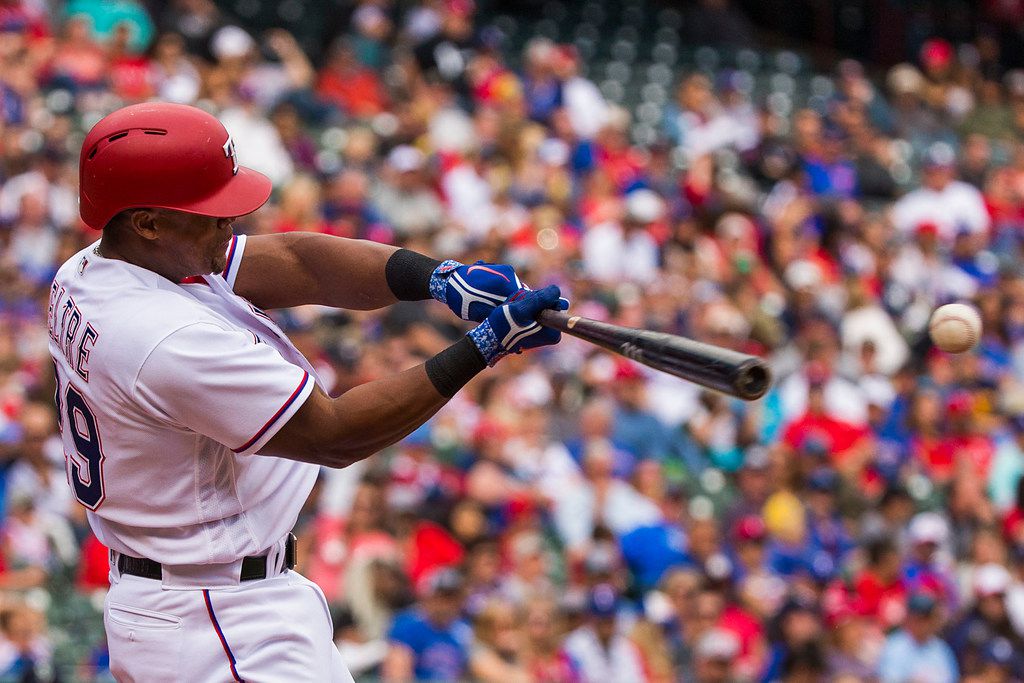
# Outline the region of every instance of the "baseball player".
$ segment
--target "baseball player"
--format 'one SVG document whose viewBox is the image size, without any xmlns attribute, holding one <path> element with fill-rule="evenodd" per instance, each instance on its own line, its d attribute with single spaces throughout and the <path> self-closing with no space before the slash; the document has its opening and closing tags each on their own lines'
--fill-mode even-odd
<svg viewBox="0 0 1024 683">
<path fill-rule="evenodd" d="M 556 287 L 529 291 L 509 266 L 438 261 L 410 251 L 373 243 L 311 234 L 234 237 L 232 220 L 257 209 L 270 197 L 270 180 L 237 164 L 232 138 L 214 117 L 194 107 L 157 103 L 128 106 L 99 121 L 86 136 L 80 156 L 80 210 L 83 221 L 103 236 L 61 266 L 52 285 L 48 310 L 49 343 L 57 379 L 56 399 L 70 485 L 98 538 L 110 549 L 110 588 L 103 611 L 113 673 L 119 681 L 352 681 L 334 645 L 328 608 L 319 587 L 294 571 L 294 537 L 289 533 L 322 465 L 343 468 L 399 440 L 429 418 L 472 377 L 507 354 L 559 342 L 559 334 L 534 322 L 541 310 L 568 306 Z M 365 310 L 432 297 L 447 303 L 460 317 L 480 323 L 466 336 L 418 367 L 363 385 L 331 400 L 315 371 L 262 309 L 314 304 Z"/>
</svg>

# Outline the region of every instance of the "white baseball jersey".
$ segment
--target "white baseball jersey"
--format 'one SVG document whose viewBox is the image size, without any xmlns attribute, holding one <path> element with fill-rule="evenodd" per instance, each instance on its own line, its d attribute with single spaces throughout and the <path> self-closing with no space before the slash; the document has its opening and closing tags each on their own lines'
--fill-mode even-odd
<svg viewBox="0 0 1024 683">
<path fill-rule="evenodd" d="M 90 523 L 100 541 L 117 551 L 171 565 L 228 563 L 266 551 L 290 530 L 317 477 L 319 466 L 256 454 L 304 403 L 318 381 L 311 366 L 267 316 L 232 291 L 245 246 L 244 235 L 230 241 L 226 271 L 175 283 L 151 271 L 95 253 L 93 244 L 62 265 L 52 285 L 48 312 L 49 344 L 57 376 L 57 396 L 69 484 L 88 512 Z"/>
</svg>

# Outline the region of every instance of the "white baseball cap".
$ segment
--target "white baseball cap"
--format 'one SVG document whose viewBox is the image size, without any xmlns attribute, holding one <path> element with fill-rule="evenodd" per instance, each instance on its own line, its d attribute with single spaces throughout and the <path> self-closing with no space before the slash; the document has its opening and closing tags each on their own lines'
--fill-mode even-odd
<svg viewBox="0 0 1024 683">
<path fill-rule="evenodd" d="M 402 172 L 416 171 L 422 168 L 424 161 L 424 155 L 416 148 L 409 145 L 400 145 L 391 150 L 387 158 L 388 165 L 397 171 Z"/>
<path fill-rule="evenodd" d="M 696 658 L 718 660 L 727 660 L 732 661 L 740 652 L 740 642 L 736 635 L 729 631 L 719 628 L 714 628 L 703 635 L 696 644 L 695 652 Z"/>
<path fill-rule="evenodd" d="M 227 25 L 217 30 L 211 41 L 211 50 L 215 57 L 219 60 L 243 57 L 253 49 L 255 42 L 249 33 L 237 26 Z"/>
<path fill-rule="evenodd" d="M 664 200 L 656 193 L 649 189 L 637 189 L 626 195 L 626 211 L 627 217 L 639 223 L 651 223 L 657 221 L 663 216 L 665 209 Z"/>
<path fill-rule="evenodd" d="M 994 563 L 987 563 L 977 568 L 974 573 L 973 584 L 975 594 L 980 597 L 985 597 L 1004 593 L 1013 581 L 1009 572 L 1004 566 Z"/>
<path fill-rule="evenodd" d="M 916 544 L 923 543 L 931 543 L 940 544 L 944 542 L 947 536 L 948 529 L 945 519 L 937 513 L 931 512 L 923 512 L 914 516 L 910 523 L 908 531 L 911 541 Z"/>
<path fill-rule="evenodd" d="M 790 263 L 786 268 L 784 272 L 784 278 L 789 285 L 794 289 L 811 289 L 821 284 L 823 277 L 820 267 L 812 261 L 805 259 L 799 259 Z"/>
</svg>

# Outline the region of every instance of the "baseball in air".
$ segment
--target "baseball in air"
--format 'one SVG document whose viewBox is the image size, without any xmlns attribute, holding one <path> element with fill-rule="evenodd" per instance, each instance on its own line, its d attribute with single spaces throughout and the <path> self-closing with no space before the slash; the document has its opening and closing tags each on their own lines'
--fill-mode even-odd
<svg viewBox="0 0 1024 683">
<path fill-rule="evenodd" d="M 980 339 L 982 326 L 981 319 L 977 309 L 970 305 L 961 303 L 952 303 L 940 307 L 933 312 L 929 324 L 929 334 L 934 344 L 943 351 L 951 353 L 962 353 L 974 347 Z"/>
</svg>

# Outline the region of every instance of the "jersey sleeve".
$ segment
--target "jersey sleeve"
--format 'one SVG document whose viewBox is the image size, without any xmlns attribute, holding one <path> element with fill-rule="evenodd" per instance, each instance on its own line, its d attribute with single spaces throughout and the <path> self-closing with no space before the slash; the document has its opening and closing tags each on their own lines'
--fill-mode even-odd
<svg viewBox="0 0 1024 683">
<path fill-rule="evenodd" d="M 246 235 L 236 235 L 230 241 L 227 246 L 226 255 L 227 260 L 225 268 L 221 275 L 227 283 L 229 288 L 233 290 L 244 251 L 246 242 Z"/>
<path fill-rule="evenodd" d="M 158 416 L 215 440 L 239 454 L 246 455 L 258 452 L 297 411 L 313 391 L 315 381 L 306 371 L 288 362 L 272 346 L 256 342 L 251 333 L 223 329 L 212 323 L 196 323 L 181 328 L 164 338 L 149 355 L 141 367 L 134 388 L 134 400 Z"/>
</svg>

